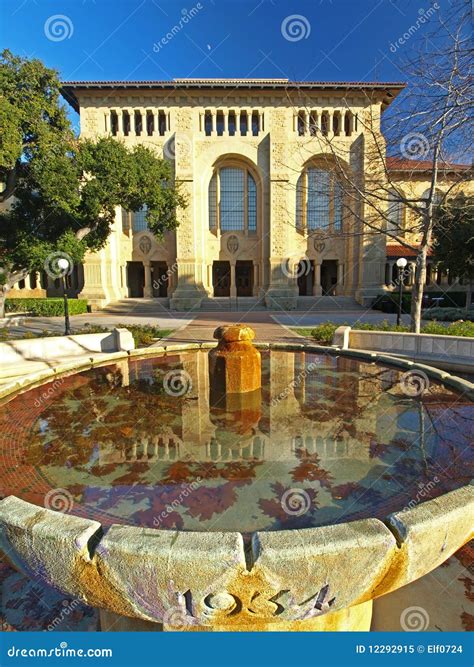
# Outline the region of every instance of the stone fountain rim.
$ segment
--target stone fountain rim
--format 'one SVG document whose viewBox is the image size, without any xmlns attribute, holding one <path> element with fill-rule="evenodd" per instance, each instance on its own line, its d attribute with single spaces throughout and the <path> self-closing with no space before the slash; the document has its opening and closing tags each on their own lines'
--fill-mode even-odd
<svg viewBox="0 0 474 667">
<path fill-rule="evenodd" d="M 128 573 L 122 573 L 122 562 L 131 563 L 134 548 L 139 547 L 142 558 L 157 568 L 176 570 L 176 585 L 189 576 L 190 564 L 194 575 L 202 568 L 203 559 L 210 562 L 197 577 L 206 579 L 212 569 L 214 582 L 226 576 L 221 567 L 236 569 L 236 577 L 267 571 L 278 578 L 280 589 L 292 588 L 303 600 L 307 577 L 301 577 L 301 566 L 315 580 L 321 577 L 321 562 L 325 572 L 342 567 L 341 579 L 347 578 L 348 552 L 356 559 L 361 552 L 365 566 L 374 574 L 370 584 L 361 572 L 357 584 L 340 596 L 331 611 L 361 603 L 402 586 L 434 569 L 472 537 L 472 528 L 469 524 L 469 506 L 474 510 L 474 486 L 472 482 L 451 492 L 390 514 L 382 520 L 371 518 L 318 527 L 252 533 L 251 562 L 245 553 L 242 534 L 238 532 L 205 532 L 147 528 L 113 524 L 104 536 L 99 522 L 46 509 L 11 495 L 0 502 L 0 548 L 17 569 L 30 573 L 38 570 L 38 560 L 61 591 L 80 598 L 92 605 L 129 616 L 159 622 L 163 621 L 163 609 L 151 609 L 141 599 L 130 602 L 122 589 L 128 590 Z M 132 358 L 166 355 L 172 353 L 215 348 L 217 343 L 174 344 L 109 354 L 106 358 L 63 364 L 0 387 L 0 398 L 7 398 L 35 385 L 41 385 L 57 377 Z M 341 349 L 310 344 L 256 343 L 257 348 L 310 352 L 355 358 L 423 373 L 447 386 L 474 396 L 474 384 L 436 368 L 375 352 Z M 84 566 L 99 568 L 100 574 L 115 591 L 113 600 L 100 587 L 93 591 L 77 574 L 77 562 Z M 199 623 L 212 624 L 208 617 L 201 614 Z M 210 587 L 196 584 L 198 589 L 208 593 Z"/>
<path fill-rule="evenodd" d="M 18 394 L 28 389 L 45 384 L 54 378 L 61 377 L 132 358 L 155 356 L 165 356 L 170 353 L 212 349 L 218 346 L 218 342 L 202 342 L 198 343 L 182 343 L 114 352 L 102 355 L 96 359 L 84 355 L 84 360 L 76 360 L 65 363 L 59 363 L 55 366 L 20 377 L 0 385 L 0 401 L 10 397 L 14 398 Z M 346 349 L 336 346 L 325 346 L 308 343 L 267 343 L 254 341 L 253 345 L 258 349 L 264 350 L 301 351 L 347 357 L 413 371 L 419 371 L 448 387 L 466 394 L 474 403 L 474 383 L 445 371 L 429 365 L 388 354 L 374 351 L 352 349 Z"/>
</svg>

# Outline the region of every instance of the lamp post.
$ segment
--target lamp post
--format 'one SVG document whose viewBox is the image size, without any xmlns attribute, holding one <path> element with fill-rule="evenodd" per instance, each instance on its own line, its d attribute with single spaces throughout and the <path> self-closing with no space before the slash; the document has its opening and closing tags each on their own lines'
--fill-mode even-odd
<svg viewBox="0 0 474 667">
<path fill-rule="evenodd" d="M 406 258 L 402 257 L 397 259 L 396 264 L 398 268 L 399 295 L 398 309 L 397 314 L 397 326 L 399 326 L 401 322 L 402 304 L 402 298 L 403 288 L 405 273 L 405 268 L 407 264 Z"/>
<path fill-rule="evenodd" d="M 63 257 L 58 260 L 57 265 L 61 271 L 61 275 L 63 291 L 64 308 L 65 322 L 65 336 L 71 335 L 67 292 L 66 280 L 66 276 L 68 272 L 70 267 L 70 262 L 65 258 Z"/>
</svg>

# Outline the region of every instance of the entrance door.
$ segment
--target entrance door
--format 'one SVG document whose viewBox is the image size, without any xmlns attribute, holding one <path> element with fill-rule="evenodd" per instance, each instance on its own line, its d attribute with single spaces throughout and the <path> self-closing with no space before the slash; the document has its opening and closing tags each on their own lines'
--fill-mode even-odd
<svg viewBox="0 0 474 667">
<path fill-rule="evenodd" d="M 332 296 L 336 294 L 337 276 L 337 260 L 323 260 L 321 267 L 321 286 L 323 295 L 332 295 Z"/>
<path fill-rule="evenodd" d="M 237 296 L 246 297 L 251 297 L 253 292 L 253 262 L 245 260 L 237 260 L 236 265 L 236 284 Z"/>
<path fill-rule="evenodd" d="M 144 297 L 144 267 L 142 262 L 130 261 L 127 264 L 127 279 L 128 293 L 129 297 L 140 298 Z"/>
<path fill-rule="evenodd" d="M 153 297 L 165 298 L 168 294 L 168 281 L 167 264 L 164 262 L 152 262 L 152 275 Z"/>
<path fill-rule="evenodd" d="M 230 285 L 231 279 L 230 262 L 226 261 L 215 261 L 213 264 L 213 278 L 214 296 L 219 297 L 230 297 Z"/>
<path fill-rule="evenodd" d="M 299 296 L 312 296 L 313 292 L 314 276 L 314 264 L 313 260 L 304 259 L 299 262 L 297 270 L 297 279 Z"/>
</svg>

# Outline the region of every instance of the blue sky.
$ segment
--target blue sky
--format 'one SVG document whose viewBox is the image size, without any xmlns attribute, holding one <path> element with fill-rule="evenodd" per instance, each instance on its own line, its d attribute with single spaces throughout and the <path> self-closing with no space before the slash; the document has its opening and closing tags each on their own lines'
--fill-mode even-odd
<svg viewBox="0 0 474 667">
<path fill-rule="evenodd" d="M 432 0 L 215 0 L 39 0 L 0 0 L 0 44 L 18 54 L 38 57 L 49 66 L 57 68 L 64 80 L 79 79 L 168 79 L 176 77 L 287 77 L 294 80 L 400 80 L 404 78 L 399 68 L 400 60 L 410 47 L 411 40 L 394 50 L 392 46 L 432 4 Z M 192 9 L 195 15 L 184 22 L 169 40 L 166 36 Z M 417 32 L 420 36 L 427 26 L 421 26 Z M 437 0 L 441 7 L 450 0 Z"/>
</svg>

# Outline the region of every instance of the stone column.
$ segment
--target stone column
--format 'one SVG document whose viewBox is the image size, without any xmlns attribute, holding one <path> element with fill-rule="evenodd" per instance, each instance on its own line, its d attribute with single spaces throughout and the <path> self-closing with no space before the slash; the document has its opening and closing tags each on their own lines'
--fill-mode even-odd
<svg viewBox="0 0 474 667">
<path fill-rule="evenodd" d="M 228 110 L 223 110 L 223 136 L 227 136 L 228 134 Z"/>
<path fill-rule="evenodd" d="M 343 263 L 338 261 L 337 266 L 337 281 L 336 292 L 338 295 L 342 295 L 344 291 L 344 265 Z"/>
<path fill-rule="evenodd" d="M 237 296 L 236 275 L 236 264 L 234 260 L 230 265 L 231 271 L 230 293 L 230 297 L 235 297 Z"/>
<path fill-rule="evenodd" d="M 321 296 L 322 294 L 321 279 L 321 263 L 315 263 L 314 281 L 313 290 L 313 296 Z"/>
<path fill-rule="evenodd" d="M 144 298 L 152 298 L 153 296 L 152 276 L 151 265 L 151 261 L 143 261 L 144 269 Z"/>
<path fill-rule="evenodd" d="M 118 137 L 122 137 L 124 136 L 123 127 L 123 116 L 122 109 L 117 109 L 116 114 L 117 112 L 117 135 Z"/>
<path fill-rule="evenodd" d="M 253 262 L 253 294 L 254 296 L 258 296 L 259 289 L 258 282 L 258 266 L 257 262 Z"/>
</svg>

